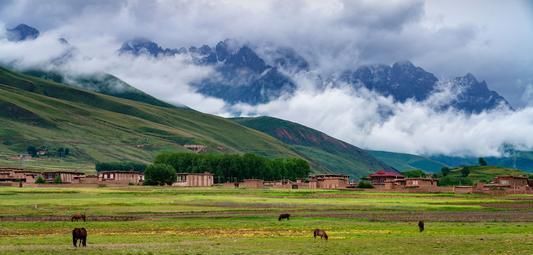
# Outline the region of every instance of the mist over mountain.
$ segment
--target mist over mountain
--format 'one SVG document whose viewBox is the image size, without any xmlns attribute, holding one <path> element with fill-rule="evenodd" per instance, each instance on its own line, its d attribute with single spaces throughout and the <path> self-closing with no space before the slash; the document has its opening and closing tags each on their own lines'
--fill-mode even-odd
<svg viewBox="0 0 533 255">
<path fill-rule="evenodd" d="M 526 152 L 533 147 L 533 138 L 524 134 L 530 125 L 527 121 L 531 109 L 527 108 L 514 111 L 507 100 L 497 92 L 490 89 L 490 84 L 475 77 L 470 70 L 463 70 L 467 75 L 456 77 L 446 77 L 405 60 L 391 63 L 348 65 L 341 61 L 324 69 L 316 58 L 316 52 L 303 51 L 298 45 L 277 44 L 273 41 L 264 42 L 230 39 L 207 44 L 159 43 L 149 37 L 135 37 L 131 40 L 121 41 L 114 37 L 79 39 L 57 31 L 38 32 L 39 36 L 32 40 L 16 41 L 0 40 L 1 64 L 22 71 L 34 71 L 34 75 L 49 79 L 48 75 L 56 74 L 63 78 L 62 82 L 115 96 L 131 99 L 140 99 L 152 104 L 186 106 L 208 113 L 229 117 L 267 115 L 300 123 L 362 148 L 425 155 L 473 156 L 501 156 L 501 145 L 511 144 Z M 327 55 L 328 47 L 318 50 Z M 126 84 L 132 88 L 124 90 L 121 84 Z M 116 77 L 120 82 L 112 82 Z"/>
<path fill-rule="evenodd" d="M 250 45 L 240 44 L 234 40 L 219 41 L 213 48 L 205 44 L 200 47 L 164 48 L 154 42 L 147 39 L 135 39 L 123 43 L 122 47 L 118 50 L 120 54 L 147 55 L 154 57 L 163 57 L 184 54 L 191 56 L 194 64 L 213 66 L 216 71 L 213 75 L 192 84 L 198 92 L 206 96 L 218 98 L 230 104 L 243 103 L 254 105 L 267 103 L 283 96 L 291 96 L 298 87 L 290 76 L 295 73 L 306 72 L 310 70 L 309 62 L 293 49 L 285 47 L 263 50 L 263 57 L 255 51 L 262 49 Z M 442 110 L 451 108 L 469 113 L 478 113 L 500 107 L 511 108 L 510 104 L 498 93 L 489 89 L 485 81 L 479 81 L 471 74 L 445 81 L 440 81 L 434 74 L 414 65 L 409 61 L 399 61 L 390 66 L 384 64 L 359 67 L 351 70 L 339 70 L 340 75 L 333 75 L 324 79 L 323 83 L 331 82 L 337 86 L 348 84 L 356 89 L 363 87 L 386 97 L 391 96 L 395 101 L 403 103 L 410 99 L 419 102 L 427 100 L 432 94 L 440 92 L 439 82 L 447 82 L 451 85 L 449 89 L 456 91 L 456 96 L 438 107 Z M 322 88 L 328 84 L 320 84 Z"/>
</svg>

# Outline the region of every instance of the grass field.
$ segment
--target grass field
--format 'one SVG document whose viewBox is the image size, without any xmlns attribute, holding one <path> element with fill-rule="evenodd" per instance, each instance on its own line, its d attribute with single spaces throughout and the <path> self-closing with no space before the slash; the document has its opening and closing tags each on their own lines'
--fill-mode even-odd
<svg viewBox="0 0 533 255">
<path fill-rule="evenodd" d="M 129 187 L 125 188 L 0 188 L 0 254 L 106 254 L 406 254 L 530 254 L 533 247 L 533 195 L 514 195 L 493 197 L 481 195 L 383 193 L 348 191 L 303 191 L 226 189 L 222 188 L 190 189 Z M 89 230 L 88 248 L 72 248 L 70 232 L 73 228 L 83 226 Z M 329 234 L 329 241 L 312 240 L 313 228 L 324 228 Z M 76 212 L 86 212 L 89 218 L 87 222 L 69 222 L 69 216 Z M 292 216 L 290 221 L 277 222 L 277 214 L 288 211 Z M 426 221 L 426 231 L 418 233 L 417 220 Z"/>
</svg>

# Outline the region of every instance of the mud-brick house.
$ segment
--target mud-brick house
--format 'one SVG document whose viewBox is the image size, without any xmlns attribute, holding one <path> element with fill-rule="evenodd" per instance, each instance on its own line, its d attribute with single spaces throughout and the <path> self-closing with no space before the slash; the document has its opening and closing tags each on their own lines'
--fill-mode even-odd
<svg viewBox="0 0 533 255">
<path fill-rule="evenodd" d="M 309 188 L 324 189 L 342 189 L 346 188 L 349 184 L 349 176 L 345 175 L 333 174 L 324 174 L 320 175 L 316 175 L 310 176 L 309 184 Z"/>
<path fill-rule="evenodd" d="M 113 184 L 130 185 L 128 184 L 138 185 L 144 181 L 144 174 L 136 171 L 124 171 L 114 170 L 112 171 L 104 171 L 98 172 L 98 183 L 103 184 Z"/>
<path fill-rule="evenodd" d="M 209 187 L 213 185 L 214 183 L 214 178 L 213 174 L 208 172 L 203 172 L 205 173 L 178 173 L 176 182 L 173 183 L 172 186 L 185 187 Z"/>
<path fill-rule="evenodd" d="M 75 176 L 76 177 L 84 176 L 85 174 L 80 172 L 60 171 L 54 171 L 50 172 L 44 172 L 41 174 L 46 182 L 49 183 L 54 183 L 57 178 L 59 177 L 61 179 L 61 183 L 67 184 L 76 182 L 74 180 Z"/>
<path fill-rule="evenodd" d="M 504 185 L 508 185 L 509 187 L 510 188 L 515 190 L 520 189 L 518 190 L 524 189 L 524 190 L 529 188 L 528 179 L 527 177 L 518 176 L 505 175 L 501 176 L 496 176 L 493 182 L 495 184 Z"/>
<path fill-rule="evenodd" d="M 405 178 L 403 175 L 395 171 L 379 170 L 374 173 L 369 175 L 368 178 L 373 186 L 374 186 L 378 188 L 383 188 L 385 187 L 385 183 L 398 183 L 398 180 L 402 180 L 402 183 Z"/>
<path fill-rule="evenodd" d="M 244 179 L 243 181 L 239 183 L 239 187 L 250 188 L 264 188 L 264 180 L 260 179 Z"/>
<path fill-rule="evenodd" d="M 408 188 L 415 188 L 426 189 L 430 188 L 437 187 L 437 180 L 432 178 L 406 178 L 405 181 L 405 187 Z"/>
<path fill-rule="evenodd" d="M 74 177 L 73 182 L 73 183 L 78 184 L 97 184 L 99 183 L 97 175 L 87 175 L 85 176 L 78 176 Z"/>
</svg>

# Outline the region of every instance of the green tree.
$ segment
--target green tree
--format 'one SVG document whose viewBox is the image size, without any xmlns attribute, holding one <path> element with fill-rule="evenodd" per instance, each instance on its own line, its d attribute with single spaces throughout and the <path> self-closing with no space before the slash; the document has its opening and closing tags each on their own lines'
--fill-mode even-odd
<svg viewBox="0 0 533 255">
<path fill-rule="evenodd" d="M 461 175 L 462 177 L 466 177 L 470 174 L 470 170 L 469 167 L 463 167 L 461 170 Z"/>
<path fill-rule="evenodd" d="M 36 184 L 45 184 L 45 181 L 43 177 L 42 176 L 38 176 L 36 180 L 35 181 Z"/>
<path fill-rule="evenodd" d="M 59 175 L 57 175 L 54 179 L 54 183 L 57 184 L 62 184 L 61 176 Z"/>
<path fill-rule="evenodd" d="M 481 157 L 477 160 L 479 161 L 479 165 L 482 166 L 487 166 L 487 163 L 485 159 Z"/>
<path fill-rule="evenodd" d="M 34 146 L 31 145 L 27 147 L 27 153 L 33 157 L 35 157 L 37 154 L 37 148 Z"/>
<path fill-rule="evenodd" d="M 450 172 L 451 171 L 450 168 L 446 167 L 442 167 L 441 170 L 441 172 L 443 176 L 447 176 Z"/>
<path fill-rule="evenodd" d="M 403 175 L 408 178 L 425 177 L 426 175 L 426 173 L 421 170 L 411 170 L 403 172 L 402 173 Z"/>
<path fill-rule="evenodd" d="M 357 188 L 361 188 L 366 189 L 374 188 L 374 186 L 370 183 L 366 181 L 362 181 L 358 183 Z"/>
<path fill-rule="evenodd" d="M 144 179 L 145 177 L 144 185 L 158 185 L 162 186 L 166 184 L 170 185 L 176 181 L 177 174 L 175 169 L 171 165 L 165 164 L 152 164 L 147 167 L 144 173 Z"/>
</svg>

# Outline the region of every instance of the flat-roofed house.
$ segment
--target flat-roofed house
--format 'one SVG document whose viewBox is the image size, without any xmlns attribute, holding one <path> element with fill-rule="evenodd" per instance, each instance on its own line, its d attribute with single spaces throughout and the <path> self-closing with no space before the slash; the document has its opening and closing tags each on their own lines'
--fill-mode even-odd
<svg viewBox="0 0 533 255">
<path fill-rule="evenodd" d="M 173 183 L 172 186 L 187 187 L 209 187 L 213 185 L 214 183 L 214 178 L 213 174 L 208 172 L 203 172 L 205 173 L 177 173 L 177 178 L 176 182 Z"/>
<path fill-rule="evenodd" d="M 425 178 L 419 177 L 421 178 L 406 178 L 405 181 L 405 187 L 408 188 L 427 188 L 436 187 L 438 182 L 436 179 L 430 178 Z"/>
<path fill-rule="evenodd" d="M 373 186 L 382 187 L 384 186 L 386 182 L 390 182 L 388 183 L 394 182 L 398 180 L 403 180 L 405 177 L 401 174 L 397 172 L 393 171 L 379 170 L 374 173 L 369 175 L 369 178 Z"/>
<path fill-rule="evenodd" d="M 349 176 L 345 175 L 333 174 L 323 174 L 319 175 L 314 175 L 310 177 L 309 184 L 309 188 L 326 189 L 342 189 L 346 188 L 349 184 Z"/>
<path fill-rule="evenodd" d="M 264 186 L 264 180 L 260 179 L 244 179 L 243 181 L 239 183 L 239 187 L 250 188 L 263 188 Z"/>
<path fill-rule="evenodd" d="M 504 175 L 502 176 L 498 176 L 494 179 L 493 183 L 501 185 L 508 185 L 512 189 L 527 189 L 529 186 L 527 177 L 519 176 Z"/>
<path fill-rule="evenodd" d="M 137 185 L 144 181 L 144 174 L 137 171 L 122 171 L 116 170 L 114 171 L 104 171 L 98 172 L 98 183 L 105 184 L 107 183 L 112 184 L 119 184 L 126 185 L 130 184 Z"/>
<path fill-rule="evenodd" d="M 54 183 L 57 178 L 59 177 L 61 179 L 61 183 L 65 183 L 66 184 L 75 182 L 74 177 L 84 176 L 84 173 L 79 172 L 61 171 L 53 171 L 49 172 L 42 172 L 41 176 L 42 175 L 46 183 Z"/>
</svg>

